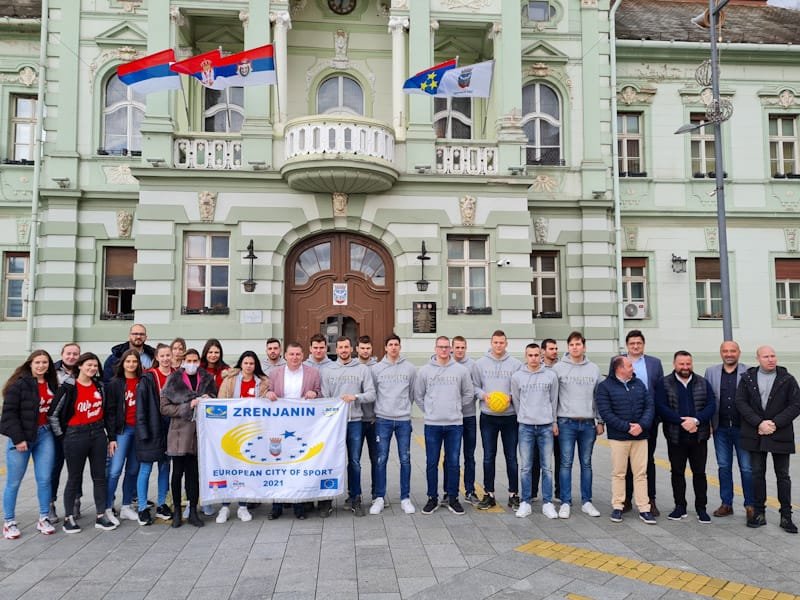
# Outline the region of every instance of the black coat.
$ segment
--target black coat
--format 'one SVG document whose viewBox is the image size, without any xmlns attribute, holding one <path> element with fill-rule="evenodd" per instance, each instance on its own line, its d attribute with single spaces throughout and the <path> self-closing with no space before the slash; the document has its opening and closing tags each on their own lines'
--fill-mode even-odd
<svg viewBox="0 0 800 600">
<path fill-rule="evenodd" d="M 69 383 L 65 382 L 59 388 L 48 412 L 48 419 L 54 435 L 58 437 L 66 433 L 69 422 L 75 413 L 75 404 L 77 400 L 77 392 L 76 383 Z M 104 391 L 102 383 L 99 379 L 94 381 L 94 385 L 103 397 L 103 421 L 109 442 L 116 441 L 116 433 L 113 426 L 116 418 L 113 403 L 109 403 Z"/>
<path fill-rule="evenodd" d="M 125 404 L 126 386 L 126 379 L 114 377 L 109 383 L 104 384 L 105 398 L 108 405 L 109 405 L 114 416 L 113 421 L 109 421 L 111 427 L 116 435 L 123 433 L 125 429 L 125 422 L 126 408 Z"/>
<path fill-rule="evenodd" d="M 160 408 L 160 397 L 155 376 L 151 373 L 144 373 L 137 387 L 136 420 L 135 430 L 136 450 L 137 459 L 141 462 L 150 462 L 161 461 L 166 458 L 167 434 L 170 419 L 161 415 Z"/>
<path fill-rule="evenodd" d="M 25 441 L 32 443 L 36 441 L 38 432 L 40 397 L 37 379 L 33 376 L 22 376 L 9 386 L 4 397 L 0 422 L 0 433 L 9 437 L 15 445 Z"/>
<path fill-rule="evenodd" d="M 742 374 L 736 393 L 736 407 L 741 418 L 740 443 L 745 450 L 786 454 L 795 453 L 793 422 L 800 413 L 800 389 L 796 380 L 784 367 L 778 366 L 776 376 L 767 403 L 766 408 L 762 408 L 757 379 L 758 367 L 752 367 Z M 758 435 L 758 425 L 765 420 L 772 420 L 776 426 L 776 431 L 770 435 Z"/>
</svg>

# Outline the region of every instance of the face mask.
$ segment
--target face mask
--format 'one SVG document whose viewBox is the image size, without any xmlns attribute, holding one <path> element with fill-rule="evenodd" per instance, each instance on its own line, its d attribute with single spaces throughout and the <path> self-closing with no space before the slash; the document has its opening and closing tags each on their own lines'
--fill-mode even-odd
<svg viewBox="0 0 800 600">
<path fill-rule="evenodd" d="M 199 364 L 195 363 L 185 363 L 181 366 L 188 375 L 193 375 L 197 373 L 199 366 Z"/>
</svg>

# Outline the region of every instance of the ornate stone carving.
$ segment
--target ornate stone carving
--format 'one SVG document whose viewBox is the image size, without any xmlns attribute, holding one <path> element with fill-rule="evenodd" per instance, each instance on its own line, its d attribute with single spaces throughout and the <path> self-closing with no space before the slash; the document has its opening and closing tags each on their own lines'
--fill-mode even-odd
<svg viewBox="0 0 800 600">
<path fill-rule="evenodd" d="M 198 193 L 198 202 L 201 221 L 206 222 L 212 222 L 214 219 L 217 200 L 217 192 L 203 191 Z"/>
<path fill-rule="evenodd" d="M 291 14 L 287 11 L 276 11 L 274 12 L 270 12 L 269 17 L 271 22 L 278 26 L 284 27 L 287 29 L 292 29 Z"/>
<path fill-rule="evenodd" d="M 549 227 L 549 219 L 545 217 L 538 217 L 534 219 L 534 235 L 536 244 L 541 245 L 548 243 Z"/>
<path fill-rule="evenodd" d="M 798 235 L 798 228 L 784 228 L 785 241 L 786 245 L 786 250 L 789 252 L 798 252 L 800 249 L 800 239 Z"/>
<path fill-rule="evenodd" d="M 31 66 L 24 66 L 17 74 L 3 73 L 0 74 L 0 83 L 20 83 L 28 87 L 32 86 L 37 80 L 38 73 Z"/>
<path fill-rule="evenodd" d="M 433 33 L 434 32 L 438 31 L 440 25 L 439 24 L 438 20 L 434 19 L 430 19 L 430 29 Z"/>
<path fill-rule="evenodd" d="M 797 97 L 793 91 L 788 89 L 780 89 L 780 91 L 776 90 L 766 91 L 760 91 L 759 95 L 763 106 L 774 106 L 786 109 L 799 105 L 796 101 Z"/>
<path fill-rule="evenodd" d="M 462 223 L 463 226 L 473 226 L 475 223 L 475 219 L 476 205 L 477 201 L 475 197 L 466 195 L 460 198 L 459 201 Z"/>
<path fill-rule="evenodd" d="M 119 60 L 128 62 L 137 58 L 143 57 L 145 53 L 132 47 L 126 46 L 113 49 L 108 49 L 101 52 L 89 65 L 89 93 L 93 94 L 93 86 L 96 73 L 100 66 L 111 60 Z"/>
<path fill-rule="evenodd" d="M 656 92 L 656 88 L 639 88 L 638 90 L 632 86 L 624 86 L 618 94 L 618 101 L 623 104 L 630 106 L 632 104 L 648 104 L 652 103 L 653 98 Z"/>
<path fill-rule="evenodd" d="M 552 176 L 545 174 L 538 174 L 534 179 L 532 186 L 534 192 L 541 193 L 547 193 L 555 191 L 558 187 L 558 183 Z"/>
<path fill-rule="evenodd" d="M 408 7 L 408 0 L 392 0 L 391 7 L 391 8 L 395 9 L 407 9 Z"/>
<path fill-rule="evenodd" d="M 130 166 L 126 164 L 122 164 L 120 165 L 103 167 L 103 169 L 107 183 L 112 184 L 125 184 L 134 185 L 138 183 L 136 179 L 132 175 Z"/>
<path fill-rule="evenodd" d="M 347 215 L 347 211 L 349 196 L 347 193 L 339 192 L 333 192 L 332 197 L 333 213 L 335 217 L 341 217 Z"/>
<path fill-rule="evenodd" d="M 306 6 L 307 0 L 292 0 L 290 7 L 290 12 L 292 17 L 297 17 L 302 13 Z"/>
<path fill-rule="evenodd" d="M 239 18 L 240 22 L 242 22 L 244 28 L 248 27 L 249 21 L 249 10 L 244 9 L 239 11 Z"/>
<path fill-rule="evenodd" d="M 719 251 L 718 227 L 706 227 L 704 228 L 706 243 L 706 247 L 708 251 Z"/>
<path fill-rule="evenodd" d="M 29 244 L 30 240 L 31 220 L 21 218 L 16 220 L 17 232 L 17 244 L 21 245 L 25 245 Z"/>
<path fill-rule="evenodd" d="M 349 60 L 347 55 L 348 47 L 349 34 L 342 29 L 337 29 L 334 33 L 334 50 L 335 54 L 332 63 L 338 68 L 346 68 L 349 63 Z"/>
<path fill-rule="evenodd" d="M 452 10 L 466 8 L 475 11 L 490 6 L 491 0 L 446 0 L 446 8 Z"/>
<path fill-rule="evenodd" d="M 404 30 L 408 28 L 410 24 L 409 19 L 406 17 L 390 16 L 388 23 L 388 29 L 389 33 L 393 33 L 398 30 Z"/>
<path fill-rule="evenodd" d="M 175 25 L 179 26 L 183 26 L 185 23 L 185 19 L 179 7 L 173 5 L 169 9 L 169 13 L 170 19 Z"/>
<path fill-rule="evenodd" d="M 139 7 L 141 3 L 141 0 L 122 0 L 120 4 L 124 12 L 131 13 L 135 13 L 137 7 Z"/>
<path fill-rule="evenodd" d="M 539 63 L 535 63 L 529 67 L 529 73 L 534 76 L 543 78 L 550 77 L 551 73 L 550 67 L 542 62 L 537 62 Z"/>
<path fill-rule="evenodd" d="M 502 29 L 502 24 L 498 22 L 494 22 L 488 34 L 487 33 L 487 38 L 493 40 L 497 40 L 502 33 L 503 27 Z"/>
<path fill-rule="evenodd" d="M 121 210 L 116 213 L 117 232 L 119 239 L 129 239 L 131 236 L 133 220 L 133 213 L 129 211 L 123 211 Z"/>
<path fill-rule="evenodd" d="M 638 236 L 639 230 L 638 226 L 624 226 L 624 237 L 626 245 L 626 249 L 629 251 L 633 251 L 638 250 Z"/>
<path fill-rule="evenodd" d="M 641 67 L 635 76 L 643 80 L 656 83 L 668 80 L 677 80 L 689 78 L 694 79 L 694 71 L 690 75 L 686 74 L 679 68 L 667 65 L 669 64 L 655 65 L 646 64 Z"/>
<path fill-rule="evenodd" d="M 791 91 L 785 89 L 781 91 L 778 97 L 778 104 L 784 108 L 787 108 L 793 105 L 795 97 Z"/>
</svg>

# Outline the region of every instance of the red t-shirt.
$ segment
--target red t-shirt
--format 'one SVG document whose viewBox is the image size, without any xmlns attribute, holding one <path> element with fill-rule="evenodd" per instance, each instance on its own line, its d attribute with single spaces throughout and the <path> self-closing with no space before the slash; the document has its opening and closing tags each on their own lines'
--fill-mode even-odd
<svg viewBox="0 0 800 600">
<path fill-rule="evenodd" d="M 48 424 L 47 414 L 52 402 L 54 395 L 46 382 L 40 382 L 38 385 L 40 398 L 39 411 L 38 426 L 42 426 Z"/>
<path fill-rule="evenodd" d="M 166 383 L 168 376 L 163 374 L 158 368 L 150 368 L 147 372 L 153 373 L 155 377 L 159 393 L 163 388 Z M 170 373 L 174 372 L 176 370 L 171 368 Z"/>
<path fill-rule="evenodd" d="M 256 379 L 254 378 L 248 382 L 242 381 L 240 389 L 240 398 L 251 398 L 255 397 L 256 393 Z"/>
<path fill-rule="evenodd" d="M 99 421 L 103 419 L 103 414 L 102 395 L 94 384 L 85 386 L 76 381 L 77 396 L 75 403 L 75 411 L 73 416 L 67 424 L 71 426 L 85 425 Z"/>
<path fill-rule="evenodd" d="M 126 378 L 125 405 L 125 421 L 126 425 L 135 426 L 136 412 L 136 388 L 139 382 L 138 376 L 133 378 Z"/>
<path fill-rule="evenodd" d="M 204 369 L 214 377 L 217 388 L 218 389 L 220 388 L 223 379 L 222 372 L 225 367 L 217 366 L 213 367 L 209 365 Z"/>
</svg>

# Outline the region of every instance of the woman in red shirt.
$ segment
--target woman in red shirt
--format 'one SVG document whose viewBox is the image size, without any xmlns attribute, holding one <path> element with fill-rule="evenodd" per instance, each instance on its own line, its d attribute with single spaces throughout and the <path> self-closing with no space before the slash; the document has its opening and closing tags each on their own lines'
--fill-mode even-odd
<svg viewBox="0 0 800 600">
<path fill-rule="evenodd" d="M 48 518 L 51 477 L 55 454 L 54 438 L 47 420 L 47 414 L 58 386 L 56 371 L 50 355 L 45 350 L 36 350 L 13 373 L 2 390 L 4 399 L 0 419 L 0 433 L 9 437 L 6 453 L 7 469 L 7 480 L 3 495 L 4 524 L 3 531 L 5 539 L 17 539 L 21 535 L 15 520 L 15 509 L 19 489 L 31 457 L 33 458 L 40 514 L 37 529 L 45 535 L 53 534 L 55 530 Z M 48 495 L 48 502 L 43 501 Z"/>
<path fill-rule="evenodd" d="M 201 367 L 214 377 L 218 390 L 221 385 L 226 372 L 230 366 L 223 361 L 223 352 L 221 344 L 219 340 L 215 338 L 211 338 L 206 343 L 201 353 Z"/>
<path fill-rule="evenodd" d="M 99 358 L 93 353 L 87 352 L 80 355 L 75 367 L 79 375 L 73 383 L 64 382 L 57 392 L 49 413 L 51 427 L 56 436 L 64 435 L 63 445 L 68 474 L 64 495 L 65 517 L 63 527 L 64 533 L 77 533 L 82 531 L 73 514 L 75 499 L 82 487 L 83 472 L 88 459 L 93 482 L 95 507 L 101 512 L 96 514 L 95 528 L 113 530 L 117 526 L 107 518 L 103 510 L 106 503 L 107 486 L 105 468 L 107 454 L 113 456 L 117 446 L 114 424 L 114 407 L 106 402 L 101 378 Z"/>
</svg>

